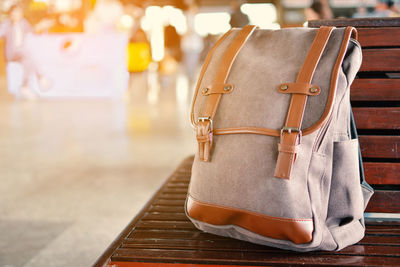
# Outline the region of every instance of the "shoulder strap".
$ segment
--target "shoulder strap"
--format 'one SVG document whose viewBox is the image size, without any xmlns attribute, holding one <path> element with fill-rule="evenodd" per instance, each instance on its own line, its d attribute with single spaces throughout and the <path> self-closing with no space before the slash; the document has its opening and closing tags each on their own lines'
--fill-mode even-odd
<svg viewBox="0 0 400 267">
<path fill-rule="evenodd" d="M 300 144 L 301 134 L 301 126 L 308 96 L 308 94 L 304 91 L 293 92 L 286 119 L 285 126 L 281 129 L 280 140 L 278 147 L 279 152 L 274 177 L 288 179 L 290 178 L 291 171 L 297 155 L 298 145 Z M 300 84 L 303 86 L 311 86 L 311 82 L 318 63 L 325 48 L 334 27 L 321 27 L 318 31 L 296 80 L 296 84 Z M 313 90 L 313 86 L 308 89 Z M 287 87 L 282 88 L 287 90 Z"/>
<path fill-rule="evenodd" d="M 229 93 L 233 90 L 233 85 L 226 83 L 230 70 L 236 57 L 250 36 L 256 28 L 256 26 L 248 25 L 243 28 L 237 35 L 232 43 L 225 52 L 222 58 L 216 74 L 215 78 L 210 87 L 201 89 L 202 96 L 207 96 L 206 106 L 204 111 L 198 119 L 196 126 L 195 124 L 196 132 L 196 137 L 198 141 L 199 155 L 200 160 L 205 161 L 209 161 L 212 144 L 213 130 L 213 120 L 221 98 L 222 94 Z"/>
</svg>

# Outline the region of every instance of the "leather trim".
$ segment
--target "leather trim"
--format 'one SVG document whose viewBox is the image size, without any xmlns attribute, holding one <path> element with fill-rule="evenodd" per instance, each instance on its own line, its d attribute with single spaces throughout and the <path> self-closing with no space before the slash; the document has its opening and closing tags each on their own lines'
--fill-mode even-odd
<svg viewBox="0 0 400 267">
<path fill-rule="evenodd" d="M 304 136 L 308 135 L 320 129 L 322 125 L 326 123 L 331 112 L 336 91 L 337 81 L 339 73 L 339 69 L 342 63 L 345 54 L 347 50 L 348 43 L 351 37 L 357 40 L 357 30 L 353 27 L 347 27 L 342 42 L 339 54 L 336 60 L 332 73 L 331 80 L 330 89 L 327 101 L 324 112 L 320 119 L 314 124 L 307 128 L 302 130 L 303 137 Z M 270 136 L 279 136 L 280 131 L 279 130 L 260 127 L 243 127 L 218 128 L 214 129 L 214 134 L 218 135 L 233 134 L 254 134 Z M 199 78 L 194 95 L 192 103 L 191 112 L 191 121 L 192 127 L 195 127 L 196 125 L 194 118 L 194 107 L 197 98 L 199 87 L 203 78 L 206 69 L 210 61 L 212 55 L 214 51 L 218 46 L 231 32 L 231 30 L 220 38 L 208 55 L 200 73 Z"/>
<path fill-rule="evenodd" d="M 311 219 L 295 219 L 275 217 L 240 209 L 207 203 L 195 199 L 189 194 L 186 201 L 186 210 L 187 214 L 190 218 L 214 225 L 235 225 L 260 235 L 271 238 L 291 241 L 296 244 L 304 244 L 312 241 L 312 234 L 314 229 L 313 220 Z"/>
<path fill-rule="evenodd" d="M 288 83 L 280 84 L 277 89 L 281 93 L 290 94 L 294 93 L 307 95 L 310 96 L 316 96 L 320 94 L 321 90 L 319 86 L 308 83 L 300 83 L 295 82 L 297 83 Z M 314 91 L 311 90 L 316 90 Z"/>
</svg>

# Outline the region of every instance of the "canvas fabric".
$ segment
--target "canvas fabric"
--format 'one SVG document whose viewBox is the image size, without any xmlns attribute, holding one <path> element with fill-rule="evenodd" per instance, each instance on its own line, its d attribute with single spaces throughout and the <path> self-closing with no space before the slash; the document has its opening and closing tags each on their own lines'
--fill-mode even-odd
<svg viewBox="0 0 400 267">
<path fill-rule="evenodd" d="M 317 130 L 307 135 L 302 136 L 301 141 L 290 179 L 284 179 L 273 177 L 277 162 L 279 137 L 255 134 L 238 134 L 214 135 L 210 162 L 201 161 L 197 153 L 194 160 L 188 196 L 203 203 L 241 210 L 276 218 L 293 219 L 302 218 L 311 219 L 313 227 L 312 241 L 302 244 L 297 244 L 289 240 L 272 238 L 234 224 L 211 224 L 190 216 L 187 204 L 185 210 L 196 227 L 206 232 L 279 248 L 300 251 L 323 250 L 338 250 L 355 243 L 363 238 L 365 230 L 363 215 L 367 203 L 373 192 L 360 175 L 359 143 L 354 133 L 350 102 L 350 86 L 361 64 L 362 59 L 361 48 L 356 40 L 352 39 L 346 44 L 347 50 L 340 67 L 331 113 L 328 120 Z M 279 30 L 255 30 L 248 39 L 234 61 L 226 81 L 234 87 L 231 93 L 222 95 L 213 122 L 215 128 L 250 127 L 261 127 L 271 129 L 280 129 L 284 126 L 292 94 L 279 93 L 276 87 L 283 83 L 295 81 L 318 30 L 309 28 L 290 28 Z M 320 95 L 308 97 L 301 129 L 313 126 L 324 113 L 330 91 L 332 73 L 344 38 L 345 28 L 335 28 L 332 32 L 312 79 L 312 84 L 318 85 L 321 89 Z M 214 51 L 197 86 L 193 110 L 194 123 L 200 118 L 207 103 L 207 96 L 201 95 L 201 89 L 210 85 L 214 79 L 224 53 L 234 41 L 240 29 L 234 29 L 224 39 Z"/>
</svg>

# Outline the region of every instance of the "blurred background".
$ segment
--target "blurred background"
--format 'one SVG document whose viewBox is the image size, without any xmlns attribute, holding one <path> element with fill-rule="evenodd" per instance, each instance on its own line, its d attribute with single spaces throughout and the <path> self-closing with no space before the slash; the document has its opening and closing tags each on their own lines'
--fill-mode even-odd
<svg viewBox="0 0 400 267">
<path fill-rule="evenodd" d="M 90 266 L 134 216 L 184 157 L 196 153 L 196 143 L 189 121 L 190 103 L 201 63 L 219 36 L 232 27 L 242 27 L 247 24 L 255 24 L 264 29 L 304 26 L 307 20 L 319 19 L 399 16 L 399 1 L 365 0 L 278 0 L 272 1 L 186 0 L 0 0 L 0 86 L 0 266 Z"/>
</svg>

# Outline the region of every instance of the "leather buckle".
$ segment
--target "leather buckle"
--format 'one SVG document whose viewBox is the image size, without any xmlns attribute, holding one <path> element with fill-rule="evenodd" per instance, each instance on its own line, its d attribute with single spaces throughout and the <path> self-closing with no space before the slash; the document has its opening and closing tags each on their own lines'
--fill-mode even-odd
<svg viewBox="0 0 400 267">
<path fill-rule="evenodd" d="M 210 131 L 213 132 L 213 120 L 209 117 L 199 117 L 198 120 L 198 122 L 202 121 L 201 122 L 209 121 L 210 123 Z"/>
</svg>

